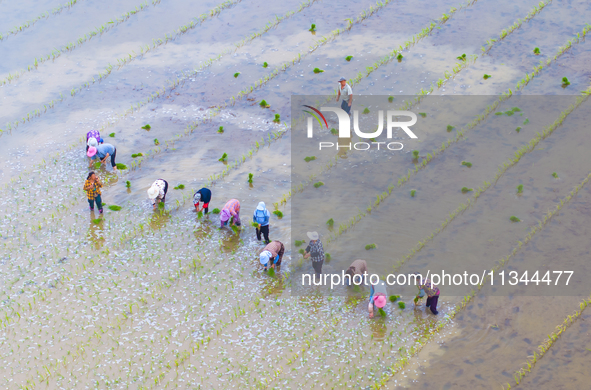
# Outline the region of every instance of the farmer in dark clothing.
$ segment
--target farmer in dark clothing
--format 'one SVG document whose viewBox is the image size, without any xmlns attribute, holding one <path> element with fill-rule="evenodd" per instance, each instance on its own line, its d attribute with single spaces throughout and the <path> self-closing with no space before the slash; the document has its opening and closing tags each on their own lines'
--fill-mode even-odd
<svg viewBox="0 0 591 390">
<path fill-rule="evenodd" d="M 436 315 L 438 314 L 437 307 L 438 300 L 440 293 L 439 288 L 434 284 L 427 278 L 423 279 L 419 273 L 414 273 L 420 276 L 416 279 L 420 281 L 418 286 L 419 290 L 423 290 L 426 295 L 427 295 L 426 306 L 430 308 L 431 312 Z M 417 300 L 421 298 L 420 293 L 415 299 Z"/>
<path fill-rule="evenodd" d="M 319 239 L 319 234 L 316 232 L 308 232 L 307 235 L 311 240 L 305 251 L 304 258 L 311 257 L 313 267 L 315 271 L 317 276 L 320 277 L 322 270 L 322 266 L 325 259 L 325 256 L 322 243 Z"/>
<path fill-rule="evenodd" d="M 285 249 L 284 244 L 279 241 L 273 241 L 268 244 L 264 248 L 259 257 L 261 265 L 263 266 L 265 271 L 267 271 L 268 267 L 275 268 L 275 266 L 280 267 L 282 259 Z"/>
<path fill-rule="evenodd" d="M 202 188 L 196 192 L 195 193 L 193 197 L 193 202 L 197 212 L 203 211 L 205 215 L 206 214 L 208 213 L 208 207 L 211 200 L 212 194 L 210 190 L 206 188 Z M 200 202 L 203 202 L 203 206 L 202 208 L 198 207 L 200 206 Z"/>
<path fill-rule="evenodd" d="M 355 276 L 355 275 L 359 275 L 362 276 L 366 271 L 367 273 L 367 265 L 366 261 L 361 259 L 356 259 L 351 265 L 345 272 L 345 274 L 350 276 L 352 283 Z M 356 279 L 359 280 L 359 278 Z"/>
</svg>

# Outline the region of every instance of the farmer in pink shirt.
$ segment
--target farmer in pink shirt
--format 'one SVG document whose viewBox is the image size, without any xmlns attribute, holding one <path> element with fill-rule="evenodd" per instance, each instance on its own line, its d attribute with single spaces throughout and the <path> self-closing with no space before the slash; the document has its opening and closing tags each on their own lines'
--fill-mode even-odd
<svg viewBox="0 0 591 390">
<path fill-rule="evenodd" d="M 231 221 L 230 225 L 234 225 L 239 226 L 241 225 L 239 216 L 240 208 L 240 202 L 236 199 L 232 199 L 227 202 L 223 208 L 220 213 L 220 218 L 221 228 L 228 224 L 228 221 L 233 217 L 232 221 Z"/>
</svg>

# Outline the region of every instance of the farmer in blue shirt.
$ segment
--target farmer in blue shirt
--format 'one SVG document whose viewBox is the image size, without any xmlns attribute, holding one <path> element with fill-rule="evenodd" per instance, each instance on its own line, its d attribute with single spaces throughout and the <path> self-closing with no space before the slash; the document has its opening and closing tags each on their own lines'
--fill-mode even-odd
<svg viewBox="0 0 591 390">
<path fill-rule="evenodd" d="M 116 148 L 112 145 L 107 143 L 103 143 L 95 147 L 90 146 L 87 152 L 87 156 L 91 158 L 90 164 L 89 165 L 89 169 L 92 165 L 94 159 L 99 158 L 101 163 L 105 163 L 108 157 L 110 157 L 112 166 L 114 170 L 117 170 L 115 159 L 116 159 Z"/>
<path fill-rule="evenodd" d="M 266 207 L 265 203 L 261 201 L 258 205 L 254 212 L 253 217 L 253 222 L 258 225 L 256 229 L 257 240 L 261 241 L 261 235 L 264 235 L 266 245 L 270 243 L 269 236 L 269 226 L 270 214 Z"/>
</svg>

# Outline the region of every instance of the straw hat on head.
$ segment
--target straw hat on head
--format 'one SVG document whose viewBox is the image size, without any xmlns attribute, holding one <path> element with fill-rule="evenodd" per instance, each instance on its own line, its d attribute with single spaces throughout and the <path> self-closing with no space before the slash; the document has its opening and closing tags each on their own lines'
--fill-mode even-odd
<svg viewBox="0 0 591 390">
<path fill-rule="evenodd" d="M 315 231 L 313 232 L 307 232 L 307 236 L 312 240 L 318 240 L 319 238 L 319 234 Z"/>
<path fill-rule="evenodd" d="M 90 147 L 96 147 L 98 144 L 98 142 L 96 138 L 92 137 L 90 137 L 87 142 L 87 145 Z"/>
<path fill-rule="evenodd" d="M 154 184 L 147 190 L 147 192 L 149 199 L 154 200 L 158 196 L 159 192 L 159 191 L 158 187 Z"/>
<path fill-rule="evenodd" d="M 92 146 L 88 148 L 87 155 L 88 157 L 92 157 L 97 154 L 97 148 Z"/>
<path fill-rule="evenodd" d="M 382 308 L 385 306 L 386 302 L 387 301 L 385 296 L 381 295 L 378 295 L 374 300 L 375 304 L 378 308 Z"/>
</svg>

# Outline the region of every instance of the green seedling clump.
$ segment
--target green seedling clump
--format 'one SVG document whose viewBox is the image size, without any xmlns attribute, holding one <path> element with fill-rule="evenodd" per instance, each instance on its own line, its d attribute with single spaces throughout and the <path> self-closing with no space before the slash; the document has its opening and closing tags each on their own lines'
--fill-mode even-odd
<svg viewBox="0 0 591 390">
<path fill-rule="evenodd" d="M 334 222 L 333 218 L 330 218 L 326 223 L 329 227 L 333 227 L 334 226 Z"/>
<path fill-rule="evenodd" d="M 200 219 L 203 217 L 203 212 L 201 211 L 200 210 L 197 214 L 197 218 Z"/>
<path fill-rule="evenodd" d="M 331 256 L 330 253 L 325 253 L 325 258 L 327 262 L 331 260 Z"/>
<path fill-rule="evenodd" d="M 318 68 L 314 68 L 313 71 L 315 74 L 321 73 L 325 71 Z"/>
<path fill-rule="evenodd" d="M 318 188 L 324 185 L 324 183 L 322 182 L 317 182 L 312 185 L 316 188 Z"/>
<path fill-rule="evenodd" d="M 331 128 L 330 132 L 332 133 L 330 134 L 336 135 L 338 134 L 338 130 L 337 132 L 336 128 Z"/>
<path fill-rule="evenodd" d="M 102 221 L 102 219 L 100 218 L 96 218 L 98 219 L 93 219 L 92 222 L 93 224 L 97 225 L 101 223 Z"/>
<path fill-rule="evenodd" d="M 395 302 L 401 297 L 397 295 L 391 295 L 389 298 L 390 302 L 394 303 Z"/>
<path fill-rule="evenodd" d="M 163 202 L 159 202 L 161 203 L 158 203 L 158 207 L 161 211 L 162 210 L 165 208 L 165 204 Z"/>
<path fill-rule="evenodd" d="M 279 210 L 275 210 L 274 212 L 273 210 L 273 214 L 277 216 L 278 218 L 282 218 L 283 217 L 283 213 Z"/>
<path fill-rule="evenodd" d="M 416 193 L 416 190 L 414 189 L 413 188 L 410 192 L 411 197 L 414 197 Z"/>
<path fill-rule="evenodd" d="M 393 96 L 389 96 L 388 98 L 388 102 L 392 103 L 394 101 L 394 97 Z"/>
<path fill-rule="evenodd" d="M 125 164 L 121 163 L 117 163 L 116 165 L 117 169 L 122 170 L 126 170 L 127 168 L 127 166 Z"/>
<path fill-rule="evenodd" d="M 223 153 L 222 157 L 217 161 L 223 162 L 227 161 L 228 156 L 227 153 Z"/>
<path fill-rule="evenodd" d="M 159 145 L 160 144 L 158 140 L 159 139 L 154 139 L 154 143 L 155 145 Z"/>
<path fill-rule="evenodd" d="M 427 117 L 427 113 L 421 112 L 419 114 L 422 118 L 426 118 Z"/>
<path fill-rule="evenodd" d="M 223 126 L 219 126 L 219 129 L 217 131 L 218 133 L 222 133 L 224 132 L 224 128 Z"/>
<path fill-rule="evenodd" d="M 511 110 L 506 111 L 504 112 L 507 116 L 511 116 L 515 113 Z"/>
<path fill-rule="evenodd" d="M 101 162 L 95 162 L 94 165 L 95 169 L 99 169 L 101 166 Z"/>
<path fill-rule="evenodd" d="M 504 115 L 504 112 L 496 112 L 495 115 L 500 116 L 500 115 Z"/>
<path fill-rule="evenodd" d="M 386 317 L 386 313 L 382 308 L 378 308 L 378 313 L 379 313 L 381 317 Z"/>
<path fill-rule="evenodd" d="M 216 208 L 215 207 L 212 211 L 213 214 L 218 214 L 220 213 L 220 209 Z"/>
<path fill-rule="evenodd" d="M 308 162 L 315 160 L 317 158 L 314 156 L 307 156 L 309 157 L 305 157 L 304 159 L 307 163 Z"/>
<path fill-rule="evenodd" d="M 563 77 L 562 80 L 562 84 L 563 86 L 567 86 L 571 84 L 570 83 L 567 77 Z"/>
<path fill-rule="evenodd" d="M 487 80 L 488 79 L 492 77 L 492 76 L 488 74 L 484 74 L 483 77 L 483 79 Z"/>
<path fill-rule="evenodd" d="M 400 309 L 405 309 L 405 303 L 401 301 L 397 303 L 399 304 L 398 305 Z"/>
<path fill-rule="evenodd" d="M 352 61 L 350 60 L 354 57 L 352 56 L 348 56 L 344 59 L 346 59 L 346 61 Z"/>
<path fill-rule="evenodd" d="M 149 130 L 151 129 L 151 126 L 149 124 L 145 124 L 147 125 L 141 127 L 142 129 Z"/>
<path fill-rule="evenodd" d="M 128 179 L 128 181 L 126 181 L 126 187 L 129 188 L 131 187 L 131 183 Z"/>
<path fill-rule="evenodd" d="M 184 184 L 180 184 L 175 187 L 173 188 L 176 190 L 182 190 L 186 187 L 185 186 Z"/>
<path fill-rule="evenodd" d="M 418 150 L 414 150 L 412 151 L 413 157 L 414 159 L 418 159 L 419 157 L 419 152 Z"/>
<path fill-rule="evenodd" d="M 295 246 L 298 247 L 304 244 L 306 242 L 303 240 L 295 240 Z"/>
<path fill-rule="evenodd" d="M 135 158 L 139 155 L 135 154 L 132 154 L 131 157 L 133 158 Z"/>
<path fill-rule="evenodd" d="M 518 127 L 514 130 L 519 133 L 522 128 L 523 127 Z"/>
<path fill-rule="evenodd" d="M 311 29 L 310 27 L 309 31 L 314 32 L 316 31 L 316 26 L 315 24 L 311 24 Z"/>
<path fill-rule="evenodd" d="M 262 108 L 267 108 L 271 106 L 263 99 L 259 104 Z"/>
<path fill-rule="evenodd" d="M 300 249 L 299 249 L 298 253 L 302 254 L 303 256 L 305 254 L 305 250 L 302 248 Z"/>
<path fill-rule="evenodd" d="M 523 184 L 521 184 L 517 186 L 517 193 L 519 194 L 523 193 L 523 186 L 524 188 Z"/>
<path fill-rule="evenodd" d="M 253 173 L 249 173 L 249 175 L 248 182 L 252 184 L 253 182 L 253 175 L 254 177 Z"/>
<path fill-rule="evenodd" d="M 537 47 L 536 47 L 533 49 L 533 53 L 537 55 L 541 54 L 540 53 L 540 49 Z"/>
<path fill-rule="evenodd" d="M 521 109 L 517 107 L 513 107 L 511 110 L 514 112 L 521 112 Z"/>
<path fill-rule="evenodd" d="M 402 54 L 400 53 L 399 53 L 396 58 L 397 58 L 398 62 L 399 62 L 404 58 Z"/>
<path fill-rule="evenodd" d="M 462 165 L 467 167 L 470 168 L 472 167 L 472 163 L 466 161 L 462 161 L 461 164 Z"/>
<path fill-rule="evenodd" d="M 114 138 L 115 137 L 115 133 L 111 133 L 110 132 L 109 137 Z"/>
<path fill-rule="evenodd" d="M 455 127 L 451 125 L 447 125 L 447 129 L 446 127 L 447 132 L 451 132 Z"/>
<path fill-rule="evenodd" d="M 234 75 L 235 79 L 236 78 L 240 75 L 240 72 L 236 72 Z"/>
<path fill-rule="evenodd" d="M 466 55 L 465 53 L 457 57 L 457 59 L 464 61 L 466 60 Z"/>
<path fill-rule="evenodd" d="M 520 219 L 519 218 L 515 216 L 511 216 L 510 219 L 510 221 L 515 222 L 520 222 Z"/>
<path fill-rule="evenodd" d="M 275 269 L 273 268 L 269 268 L 268 271 L 268 276 L 272 277 L 275 276 Z"/>
<path fill-rule="evenodd" d="M 369 250 L 374 249 L 378 246 L 374 243 L 370 244 L 367 244 L 365 247 L 366 250 Z"/>
<path fill-rule="evenodd" d="M 121 207 L 116 205 L 112 205 L 108 206 L 109 209 L 113 211 L 117 211 L 121 210 Z"/>
<path fill-rule="evenodd" d="M 555 172 L 553 172 L 552 175 L 554 178 L 558 178 L 558 174 Z"/>
<path fill-rule="evenodd" d="M 370 112 L 370 111 L 367 107 L 363 110 L 363 114 L 369 114 Z"/>
<path fill-rule="evenodd" d="M 263 68 L 267 68 L 268 67 L 268 63 L 266 62 L 263 63 Z"/>
<path fill-rule="evenodd" d="M 278 123 L 280 123 L 280 114 L 275 114 L 275 118 L 274 118 L 273 122 Z"/>
<path fill-rule="evenodd" d="M 523 123 L 523 125 L 525 125 L 529 124 L 529 120 L 530 119 L 526 118 Z"/>
<path fill-rule="evenodd" d="M 472 188 L 462 187 L 461 192 L 464 193 L 470 192 L 474 190 Z"/>
</svg>

